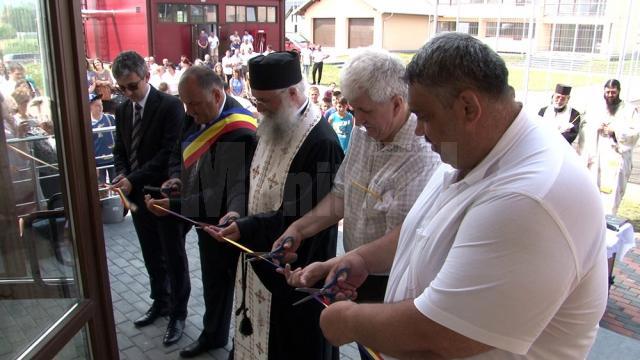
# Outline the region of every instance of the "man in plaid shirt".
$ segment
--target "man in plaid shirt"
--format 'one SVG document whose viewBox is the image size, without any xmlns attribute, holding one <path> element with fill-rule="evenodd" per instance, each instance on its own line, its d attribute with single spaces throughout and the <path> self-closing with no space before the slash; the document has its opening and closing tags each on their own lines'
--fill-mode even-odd
<svg viewBox="0 0 640 360">
<path fill-rule="evenodd" d="M 344 248 L 347 252 L 390 233 L 399 232 L 403 220 L 435 170 L 441 164 L 439 155 L 433 151 L 423 137 L 415 135 L 417 118 L 410 112 L 407 101 L 408 87 L 403 78 L 405 67 L 399 59 L 387 52 L 376 50 L 365 50 L 352 58 L 341 74 L 341 84 L 342 92 L 354 111 L 355 123 L 348 152 L 337 173 L 332 191 L 312 210 L 291 225 L 274 244 L 274 250 L 287 236 L 294 239 L 293 246 L 287 251 L 295 251 L 303 240 L 343 219 Z M 290 285 L 297 286 L 312 286 L 324 277 L 333 265 L 331 260 L 291 271 L 286 270 Z M 358 301 L 363 302 L 382 302 L 389 274 L 378 274 L 370 277 L 358 290 Z"/>
</svg>

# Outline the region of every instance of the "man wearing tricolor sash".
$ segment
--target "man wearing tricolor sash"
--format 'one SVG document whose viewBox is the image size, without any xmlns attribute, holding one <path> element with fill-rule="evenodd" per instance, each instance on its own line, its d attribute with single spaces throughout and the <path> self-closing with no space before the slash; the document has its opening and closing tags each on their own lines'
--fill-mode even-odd
<svg viewBox="0 0 640 360">
<path fill-rule="evenodd" d="M 258 111 L 263 115 L 258 132 L 258 146 L 251 166 L 248 216 L 239 219 L 225 229 L 207 228 L 209 232 L 220 240 L 222 236 L 239 242 L 255 251 L 269 251 L 273 243 L 288 226 L 314 207 L 331 190 L 333 179 L 344 156 L 335 133 L 326 121 L 321 121 L 320 109 L 311 105 L 305 94 L 306 83 L 302 79 L 298 54 L 289 52 L 276 52 L 265 56 L 261 55 L 250 60 L 249 65 L 252 93 L 256 98 Z M 322 309 L 320 304 L 309 302 L 296 306 L 291 305 L 304 296 L 288 286 L 283 276 L 277 273 L 273 265 L 263 261 L 256 261 L 239 273 L 236 290 L 242 316 L 237 318 L 234 346 L 234 359 L 270 359 L 274 360 L 299 359 L 338 359 L 337 349 L 330 346 L 320 331 L 319 316 Z M 332 226 L 305 240 L 298 252 L 298 258 L 293 267 L 302 267 L 317 261 L 323 261 L 335 255 L 337 227 Z"/>
<path fill-rule="evenodd" d="M 172 195 L 158 201 L 147 197 L 147 207 L 157 215 L 162 216 L 167 213 L 153 206 L 158 205 L 200 222 L 215 224 L 227 221 L 230 216 L 237 217 L 246 215 L 249 167 L 255 148 L 256 119 L 236 101 L 225 95 L 222 80 L 211 70 L 203 66 L 194 66 L 185 71 L 179 85 L 180 98 L 184 102 L 188 115 L 184 121 L 180 138 L 170 160 L 169 179 L 161 187 Z M 196 341 L 182 350 L 179 355 L 187 358 L 194 357 L 211 349 L 223 347 L 228 342 L 238 250 L 228 244 L 217 242 L 202 230 L 197 228 L 199 242 L 205 310 L 202 333 Z"/>
</svg>

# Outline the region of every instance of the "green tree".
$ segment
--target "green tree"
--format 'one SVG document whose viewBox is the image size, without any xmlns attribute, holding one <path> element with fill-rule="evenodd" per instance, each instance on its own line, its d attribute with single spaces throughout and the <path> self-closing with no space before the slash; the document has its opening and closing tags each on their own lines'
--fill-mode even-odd
<svg viewBox="0 0 640 360">
<path fill-rule="evenodd" d="M 6 6 L 3 12 L 3 17 L 2 22 L 8 24 L 12 27 L 18 32 L 37 32 L 36 13 L 35 7 L 23 6 L 16 7 L 10 6 Z"/>
<path fill-rule="evenodd" d="M 15 37 L 16 35 L 16 30 L 10 25 L 5 23 L 1 23 L 0 26 L 0 39 L 11 39 Z"/>
<path fill-rule="evenodd" d="M 4 48 L 0 50 L 5 54 L 16 53 L 34 53 L 39 52 L 39 48 L 37 39 L 26 39 L 22 40 L 16 39 L 12 39 L 14 40 L 9 40 L 4 43 Z"/>
</svg>

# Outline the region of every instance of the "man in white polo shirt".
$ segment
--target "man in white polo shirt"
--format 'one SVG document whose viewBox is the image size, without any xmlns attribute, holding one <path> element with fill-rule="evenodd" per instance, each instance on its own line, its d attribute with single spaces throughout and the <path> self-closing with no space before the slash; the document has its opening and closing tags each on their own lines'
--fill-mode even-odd
<svg viewBox="0 0 640 360">
<path fill-rule="evenodd" d="M 386 354 L 384 358 L 423 358 L 430 357 L 489 359 L 584 359 L 593 343 L 607 300 L 607 268 L 604 239 L 604 217 L 597 189 L 575 153 L 566 141 L 530 120 L 508 90 L 508 72 L 503 60 L 486 45 L 466 34 L 448 33 L 434 38 L 421 49 L 407 67 L 406 78 L 409 82 L 409 105 L 418 118 L 416 133 L 426 136 L 445 163 L 432 177 L 406 218 L 400 230 L 348 253 L 335 265 L 327 280 L 331 280 L 337 270 L 347 267 L 348 275 L 342 276 L 334 290 L 339 298 L 353 296 L 368 274 L 391 270 L 384 304 L 359 304 L 345 300 L 331 305 L 321 315 L 321 327 L 326 338 L 336 345 L 355 341 Z"/>
</svg>

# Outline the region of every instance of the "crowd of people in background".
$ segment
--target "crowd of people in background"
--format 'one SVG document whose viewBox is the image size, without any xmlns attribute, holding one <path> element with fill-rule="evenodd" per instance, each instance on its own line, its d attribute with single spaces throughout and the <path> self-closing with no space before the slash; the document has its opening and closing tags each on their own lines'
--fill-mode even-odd
<svg viewBox="0 0 640 360">
<path fill-rule="evenodd" d="M 9 146 L 9 160 L 12 180 L 16 183 L 14 194 L 17 204 L 24 204 L 18 209 L 18 213 L 24 213 L 36 209 L 35 198 L 47 199 L 60 191 L 60 181 L 57 175 L 57 160 L 56 145 L 53 139 L 54 131 L 50 107 L 50 99 L 41 95 L 31 74 L 27 73 L 25 66 L 16 62 L 5 64 L 0 60 L 0 100 L 4 112 L 2 116 L 5 139 L 25 139 L 25 141 L 13 143 Z M 33 183 L 19 180 L 35 179 L 37 174 L 37 188 Z M 34 158 L 39 160 L 34 173 L 32 165 Z"/>
<path fill-rule="evenodd" d="M 630 120 L 632 116 L 638 117 L 638 110 L 631 106 L 626 106 L 619 98 L 621 87 L 619 81 L 613 79 L 605 88 L 617 91 L 617 100 L 605 96 L 610 112 L 606 113 L 594 108 L 582 113 L 568 105 L 572 88 L 568 85 L 558 84 L 551 98 L 551 105 L 542 107 L 538 114 L 545 125 L 551 125 L 586 158 L 604 193 L 611 194 L 607 212 L 617 213 L 630 174 L 631 162 L 631 152 L 638 138 L 636 128 Z M 271 45 L 266 45 L 266 51 L 259 53 L 254 51 L 254 38 L 246 29 L 241 36 L 237 31 L 230 35 L 227 47 L 222 56 L 218 55 L 222 43 L 215 33 L 202 30 L 197 40 L 198 56 L 193 62 L 187 55 L 183 55 L 174 62 L 166 58 L 157 64 L 153 55 L 144 58 L 150 75 L 149 83 L 160 91 L 178 97 L 178 84 L 183 73 L 193 65 L 210 68 L 221 78 L 229 94 L 240 100 L 244 107 L 257 114 L 249 82 L 248 61 L 260 55 L 267 55 L 273 52 Z M 38 114 L 38 105 L 43 102 L 33 79 L 26 73 L 23 65 L 15 62 L 6 65 L 0 61 L 0 91 L 11 115 L 3 126 L 8 137 L 23 137 L 31 135 L 54 135 L 51 120 Z M 355 120 L 348 99 L 344 99 L 334 83 L 330 84 L 325 92 L 321 93 L 318 85 L 322 80 L 323 63 L 329 55 L 319 45 L 309 44 L 300 49 L 299 53 L 302 75 L 311 85 L 309 92 L 310 103 L 319 108 L 324 120 L 330 124 L 338 136 L 342 147 L 346 152 Z M 116 105 L 122 101 L 122 94 L 116 86 L 109 64 L 99 58 L 87 59 L 87 90 L 91 94 L 90 102 L 96 109 L 99 102 L 105 114 L 113 114 Z M 615 140 L 611 146 L 617 155 L 605 156 L 602 147 L 602 133 L 610 132 L 610 122 L 619 127 L 625 124 L 625 136 L 620 138 L 606 137 Z M 112 165 L 106 152 L 103 137 L 108 135 L 96 135 L 96 153 L 101 159 L 98 164 L 102 168 Z M 96 111 L 96 116 L 92 116 L 92 127 L 114 126 L 111 122 L 102 120 Z M 106 182 L 112 175 L 102 169 L 98 177 L 100 183 Z M 596 117 L 605 119 L 595 131 L 591 125 L 601 122 Z M 55 144 L 50 142 L 51 148 L 55 149 Z M 611 171 L 616 165 L 619 171 Z"/>
</svg>

